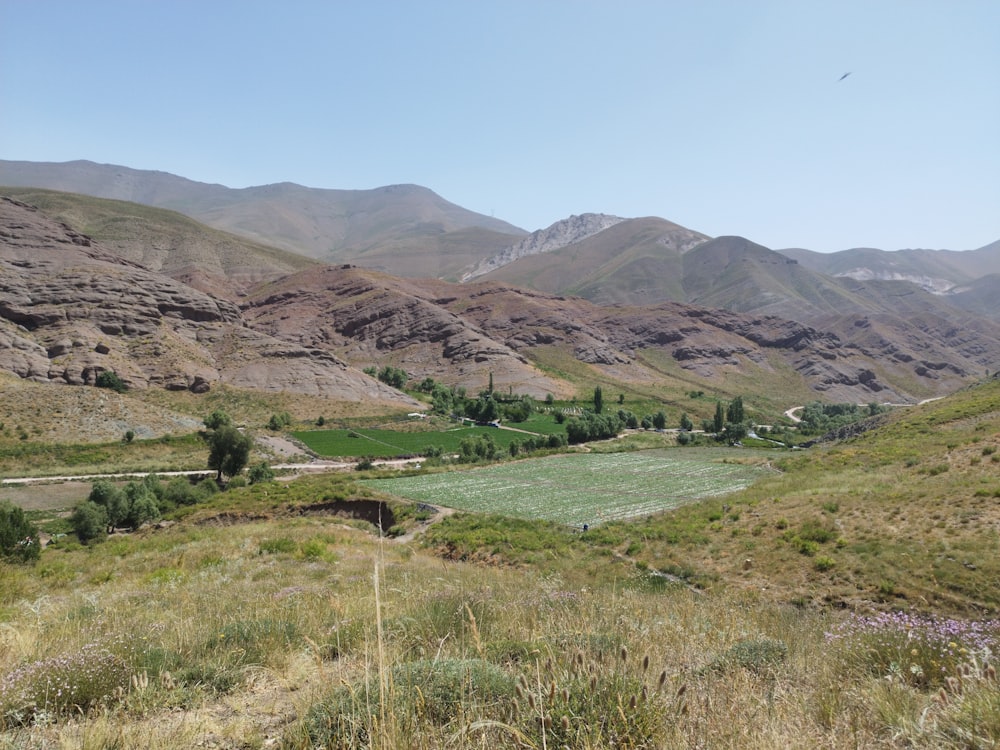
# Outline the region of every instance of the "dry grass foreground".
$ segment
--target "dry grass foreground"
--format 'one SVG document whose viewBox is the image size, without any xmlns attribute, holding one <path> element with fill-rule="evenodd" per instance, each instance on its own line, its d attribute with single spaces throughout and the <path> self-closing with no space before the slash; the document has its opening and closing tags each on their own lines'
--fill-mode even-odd
<svg viewBox="0 0 1000 750">
<path fill-rule="evenodd" d="M 890 665 L 866 658 L 868 651 L 928 664 L 942 644 L 874 631 L 831 641 L 826 635 L 841 618 L 784 607 L 751 595 L 708 595 L 628 576 L 606 586 L 530 570 L 445 563 L 412 547 L 379 540 L 365 530 L 316 517 L 227 527 L 185 525 L 46 554 L 37 569 L 3 566 L 0 644 L 0 699 L 5 727 L 0 737 L 1 748 L 90 748 L 521 747 L 681 747 L 738 748 L 977 747 L 1000 739 L 996 708 L 986 710 L 1000 695 L 981 651 L 970 650 L 948 663 L 948 673 L 917 681 L 909 663 Z M 872 638 L 889 638 L 890 646 L 874 647 Z"/>
</svg>

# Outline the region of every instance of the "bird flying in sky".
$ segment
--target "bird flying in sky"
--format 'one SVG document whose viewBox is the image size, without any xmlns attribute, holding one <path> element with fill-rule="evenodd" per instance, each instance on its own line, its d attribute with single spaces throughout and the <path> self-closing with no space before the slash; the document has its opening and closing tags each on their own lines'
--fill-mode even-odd
<svg viewBox="0 0 1000 750">
<path fill-rule="evenodd" d="M 850 70 L 849 72 L 845 72 L 838 80 L 838 82 L 843 80 L 851 74 Z"/>
</svg>

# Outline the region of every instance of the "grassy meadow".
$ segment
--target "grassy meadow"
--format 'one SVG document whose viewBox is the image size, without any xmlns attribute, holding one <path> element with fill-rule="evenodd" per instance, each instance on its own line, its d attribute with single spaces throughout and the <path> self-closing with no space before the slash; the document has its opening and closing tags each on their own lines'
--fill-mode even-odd
<svg viewBox="0 0 1000 750">
<path fill-rule="evenodd" d="M 514 440 L 522 440 L 527 436 L 518 432 L 487 427 L 463 426 L 437 430 L 405 431 L 389 429 L 363 428 L 328 430 L 294 431 L 292 435 L 318 455 L 325 457 L 356 458 L 366 456 L 389 458 L 422 454 L 427 448 L 432 447 L 449 454 L 458 452 L 462 439 L 489 436 L 503 451 Z"/>
<path fill-rule="evenodd" d="M 767 471 L 763 467 L 712 460 L 697 448 L 686 451 L 621 452 L 602 454 L 579 453 L 497 464 L 467 472 L 426 474 L 366 481 L 366 486 L 409 499 L 480 513 L 499 513 L 514 518 L 541 519 L 574 526 L 594 526 L 612 520 L 624 520 L 651 515 L 701 499 L 735 492 L 751 484 Z"/>
<path fill-rule="evenodd" d="M 33 565 L 0 562 L 0 748 L 564 748 L 985 748 L 1000 745 L 1000 690 L 995 671 L 1000 638 L 1000 380 L 994 379 L 943 400 L 893 413 L 879 429 L 841 443 L 800 451 L 717 450 L 701 456 L 709 466 L 751 473 L 757 480 L 739 490 L 632 520 L 609 519 L 584 534 L 555 520 L 511 517 L 500 502 L 486 512 L 430 510 L 397 497 L 399 481 L 444 481 L 424 502 L 443 497 L 475 474 L 523 468 L 550 485 L 626 487 L 656 454 L 579 454 L 611 463 L 588 475 L 582 464 L 558 476 L 542 458 L 463 472 L 345 472 L 229 489 L 152 527 L 84 547 L 68 538 L 46 549 Z M 340 511 L 359 501 L 382 503 L 395 524 L 389 535 Z M 675 470 L 702 449 L 675 448 L 661 454 Z"/>
</svg>

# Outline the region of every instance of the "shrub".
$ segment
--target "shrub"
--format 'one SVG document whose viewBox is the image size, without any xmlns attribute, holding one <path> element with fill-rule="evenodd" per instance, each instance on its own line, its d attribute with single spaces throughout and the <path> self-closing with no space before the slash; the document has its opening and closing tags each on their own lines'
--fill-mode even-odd
<svg viewBox="0 0 1000 750">
<path fill-rule="evenodd" d="M 788 648 L 783 641 L 766 638 L 740 640 L 708 665 L 707 670 L 728 672 L 734 669 L 744 669 L 759 675 L 770 675 L 786 660 Z"/>
<path fill-rule="evenodd" d="M 496 665 L 477 659 L 440 659 L 409 662 L 394 666 L 387 677 L 385 715 L 391 716 L 401 732 L 412 733 L 420 724 L 445 725 L 457 715 L 476 715 L 483 712 L 498 718 L 506 718 L 514 698 L 516 681 Z M 311 746 L 340 747 L 366 747 L 378 731 L 375 726 L 381 711 L 382 692 L 377 677 L 368 681 L 339 687 L 325 700 L 312 706 L 304 717 L 303 730 Z"/>
<path fill-rule="evenodd" d="M 290 414 L 287 412 L 283 412 L 279 414 L 272 414 L 267 425 L 268 429 L 272 431 L 279 431 L 284 427 L 290 425 L 292 421 Z"/>
<path fill-rule="evenodd" d="M 852 615 L 826 634 L 827 642 L 839 648 L 841 661 L 848 671 L 878 678 L 889 677 L 901 680 L 915 687 L 936 688 L 959 674 L 960 666 L 975 657 L 988 658 L 1000 647 L 1000 622 L 993 620 L 963 620 L 900 612 L 870 615 Z"/>
<path fill-rule="evenodd" d="M 259 546 L 259 550 L 261 554 L 267 553 L 271 554 L 280 553 L 293 553 L 296 549 L 296 544 L 291 538 L 283 537 L 262 541 Z"/>
<path fill-rule="evenodd" d="M 124 381 L 113 371 L 103 371 L 97 375 L 95 382 L 95 387 L 110 389 L 123 394 L 128 388 Z"/>
<path fill-rule="evenodd" d="M 260 619 L 235 621 L 222 626 L 217 635 L 213 636 L 206 645 L 209 651 L 223 652 L 226 662 L 233 667 L 240 667 L 254 665 L 268 665 L 273 659 L 282 657 L 291 645 L 297 644 L 301 637 L 298 627 L 294 622 L 264 618 Z"/>
<path fill-rule="evenodd" d="M 257 484 L 263 482 L 272 481 L 275 477 L 275 473 L 266 462 L 263 461 L 249 468 L 247 478 L 250 484 Z"/>
<path fill-rule="evenodd" d="M 1 501 L 0 506 L 0 556 L 22 562 L 37 560 L 40 554 L 40 546 L 37 530 L 27 518 L 22 509 L 6 501 Z"/>
<path fill-rule="evenodd" d="M 835 561 L 830 557 L 821 555 L 815 558 L 814 566 L 817 571 L 824 572 L 831 570 L 835 565 Z"/>
<path fill-rule="evenodd" d="M 125 660 L 99 644 L 89 644 L 72 653 L 31 662 L 5 675 L 0 682 L 0 723 L 26 723 L 39 713 L 71 714 L 87 710 L 111 698 L 129 686 L 131 671 Z"/>
</svg>

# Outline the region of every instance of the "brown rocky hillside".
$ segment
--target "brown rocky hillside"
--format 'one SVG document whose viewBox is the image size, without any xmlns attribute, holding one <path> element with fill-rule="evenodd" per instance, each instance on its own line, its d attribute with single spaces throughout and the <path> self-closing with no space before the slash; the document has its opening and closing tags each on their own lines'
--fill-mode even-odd
<svg viewBox="0 0 1000 750">
<path fill-rule="evenodd" d="M 161 387 L 170 390 L 204 391 L 219 383 L 265 391 L 285 391 L 325 395 L 348 400 L 382 400 L 402 406 L 409 400 L 324 351 L 310 349 L 270 336 L 246 325 L 237 306 L 113 254 L 93 240 L 62 225 L 26 204 L 0 197 L 0 369 L 31 380 L 76 385 L 93 385 L 101 372 L 113 371 L 131 387 Z"/>
<path fill-rule="evenodd" d="M 602 307 L 580 298 L 561 297 L 488 282 L 457 284 L 428 280 L 403 280 L 357 267 L 330 267 L 322 273 L 296 274 L 259 290 L 243 304 L 243 314 L 257 328 L 300 345 L 324 349 L 358 367 L 385 362 L 404 367 L 413 378 L 430 377 L 476 390 L 485 386 L 492 372 L 496 387 L 537 394 L 565 392 L 565 386 L 534 366 L 569 361 L 592 378 L 654 384 L 669 379 L 718 384 L 734 374 L 769 388 L 792 372 L 804 393 L 837 401 L 908 401 L 955 389 L 969 377 L 970 359 L 939 351 L 942 361 L 928 360 L 929 351 L 884 340 L 868 342 L 865 350 L 832 332 L 771 316 L 753 316 L 674 303 L 645 306 Z"/>
<path fill-rule="evenodd" d="M 819 397 L 836 401 L 911 401 L 947 393 L 994 367 L 1000 347 L 999 327 L 986 320 L 957 321 L 923 306 L 916 288 L 899 281 L 897 306 L 906 316 L 879 313 L 877 305 L 864 314 L 838 314 L 834 306 L 811 320 L 671 302 L 643 305 L 599 305 L 579 297 L 549 294 L 491 281 L 462 284 L 402 278 L 350 265 L 322 265 L 303 258 L 304 269 L 283 274 L 264 250 L 235 254 L 229 235 L 185 233 L 183 222 L 172 224 L 161 216 L 144 222 L 126 211 L 127 224 L 142 230 L 132 243 L 123 229 L 114 241 L 131 255 L 128 260 L 102 243 L 17 200 L 0 201 L 0 369 L 37 381 L 92 385 L 100 371 L 113 370 L 132 386 L 201 391 L 218 383 L 265 391 L 323 395 L 351 401 L 381 401 L 411 408 L 416 403 L 360 372 L 361 367 L 395 365 L 419 380 L 427 377 L 476 392 L 492 379 L 497 388 L 536 395 L 574 396 L 581 382 L 639 383 L 647 393 L 666 387 L 736 387 L 775 394 L 776 402 Z M 94 221 L 81 203 L 74 204 L 75 223 L 100 225 L 109 237 L 115 224 L 106 201 Z M 662 226 L 655 222 L 618 222 L 606 232 L 650 229 L 653 245 Z M 171 227 L 170 251 L 156 250 L 156 227 L 166 222 Z M 851 296 L 864 299 L 863 283 L 846 278 Z M 176 262 L 195 245 L 204 262 Z M 152 259 L 165 271 L 157 273 L 144 264 Z"/>
</svg>

